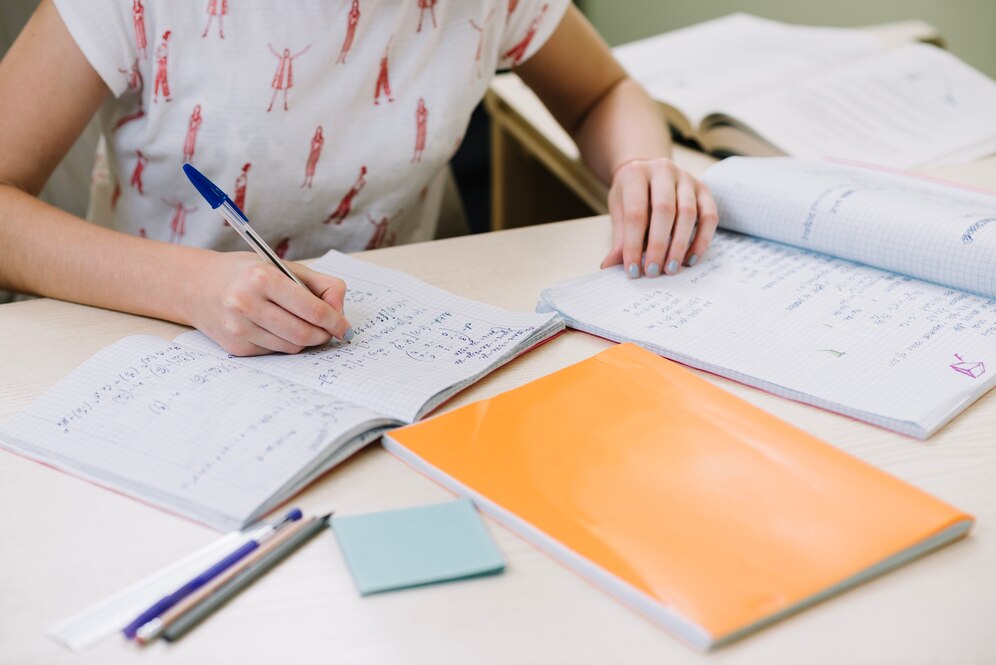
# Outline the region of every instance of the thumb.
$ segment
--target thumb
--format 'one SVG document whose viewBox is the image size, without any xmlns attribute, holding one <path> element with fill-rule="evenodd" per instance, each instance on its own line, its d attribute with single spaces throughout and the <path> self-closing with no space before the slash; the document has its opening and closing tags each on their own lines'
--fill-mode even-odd
<svg viewBox="0 0 996 665">
<path fill-rule="evenodd" d="M 603 269 L 616 265 L 621 264 L 623 260 L 623 248 L 621 242 L 611 250 L 602 261 L 600 268 Z"/>
</svg>

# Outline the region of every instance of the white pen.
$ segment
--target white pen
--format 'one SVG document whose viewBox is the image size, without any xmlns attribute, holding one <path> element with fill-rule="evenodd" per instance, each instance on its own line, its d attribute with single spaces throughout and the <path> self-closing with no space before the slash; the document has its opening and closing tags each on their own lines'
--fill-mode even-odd
<svg viewBox="0 0 996 665">
<path fill-rule="evenodd" d="M 182 168 L 193 185 L 213 209 L 217 211 L 259 255 L 275 266 L 289 278 L 303 287 L 307 288 L 287 267 L 261 237 L 253 230 L 244 214 L 225 193 L 204 175 L 187 162 Z"/>
</svg>

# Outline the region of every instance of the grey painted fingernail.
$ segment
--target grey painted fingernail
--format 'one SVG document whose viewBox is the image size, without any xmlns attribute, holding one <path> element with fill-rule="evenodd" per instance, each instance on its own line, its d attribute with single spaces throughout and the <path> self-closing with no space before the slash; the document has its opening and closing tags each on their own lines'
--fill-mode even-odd
<svg viewBox="0 0 996 665">
<path fill-rule="evenodd" d="M 698 262 L 699 258 L 697 254 L 694 254 L 689 257 L 687 262 L 689 266 L 693 266 Z"/>
<path fill-rule="evenodd" d="M 646 269 L 646 274 L 651 277 L 657 277 L 660 273 L 660 267 L 658 263 L 654 262 L 648 265 Z"/>
<path fill-rule="evenodd" d="M 628 269 L 628 274 L 629 278 L 634 279 L 639 277 L 640 273 L 639 266 L 635 263 L 631 263 Z"/>
<path fill-rule="evenodd" d="M 674 274 L 678 269 L 678 262 L 673 259 L 667 263 L 666 270 L 667 274 Z"/>
<path fill-rule="evenodd" d="M 343 335 L 342 339 L 347 342 L 351 341 L 351 339 L 355 336 L 355 332 L 351 326 Z"/>
</svg>

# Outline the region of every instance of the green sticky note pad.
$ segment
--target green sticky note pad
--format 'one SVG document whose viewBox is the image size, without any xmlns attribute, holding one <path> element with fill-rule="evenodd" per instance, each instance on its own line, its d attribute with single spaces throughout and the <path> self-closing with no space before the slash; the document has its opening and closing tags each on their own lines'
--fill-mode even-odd
<svg viewBox="0 0 996 665">
<path fill-rule="evenodd" d="M 504 561 L 470 500 L 463 499 L 427 506 L 333 518 L 331 525 L 360 593 L 366 595 L 386 591 L 498 573 L 504 570 Z"/>
</svg>

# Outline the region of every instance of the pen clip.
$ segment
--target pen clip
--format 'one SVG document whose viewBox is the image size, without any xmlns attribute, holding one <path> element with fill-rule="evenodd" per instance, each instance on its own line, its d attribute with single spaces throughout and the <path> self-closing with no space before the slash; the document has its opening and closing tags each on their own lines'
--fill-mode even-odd
<svg viewBox="0 0 996 665">
<path fill-rule="evenodd" d="M 225 200 L 240 217 L 248 224 L 249 220 L 245 214 L 238 206 L 238 205 L 225 194 Z"/>
</svg>

